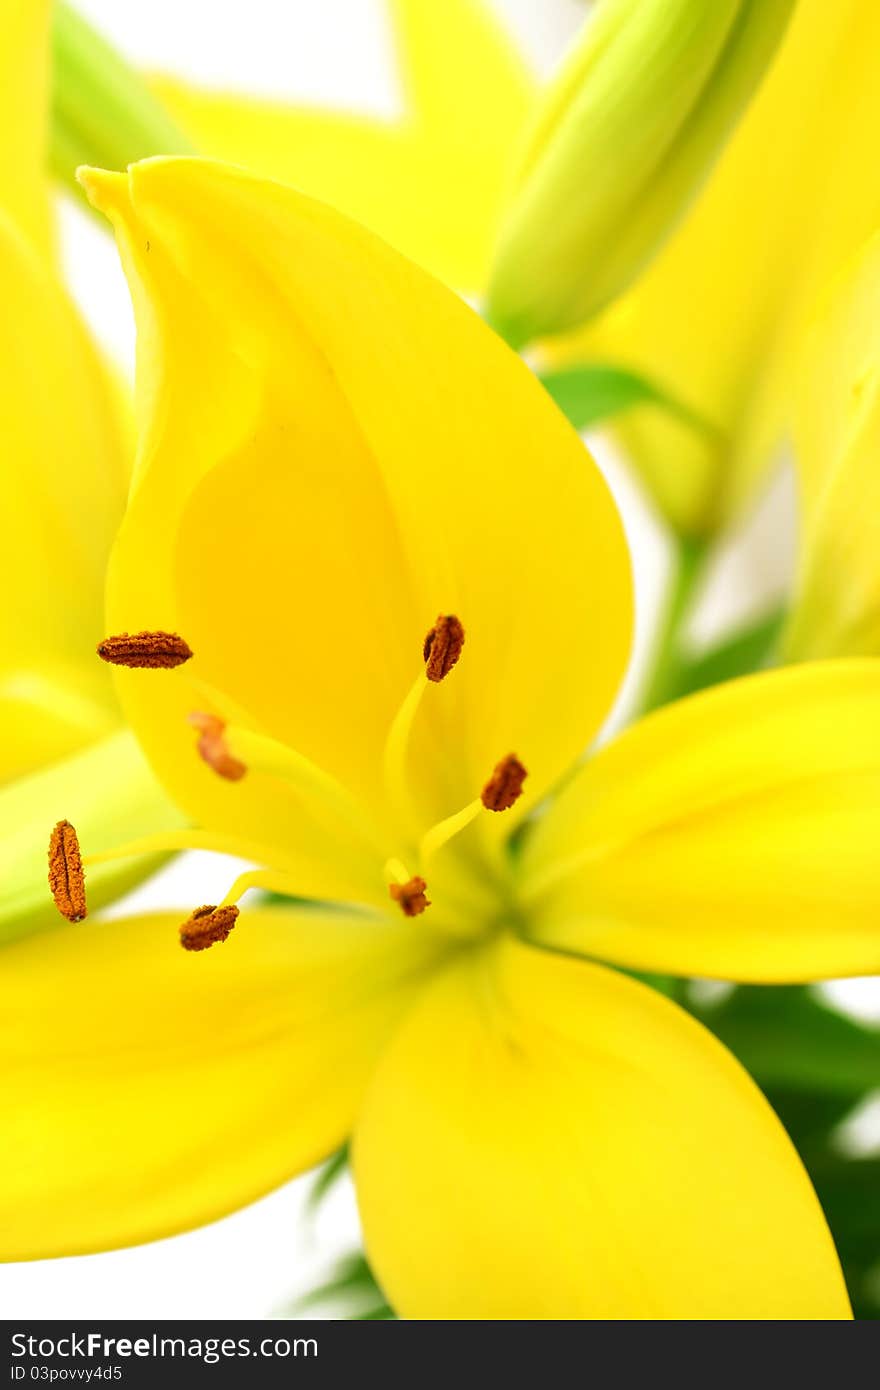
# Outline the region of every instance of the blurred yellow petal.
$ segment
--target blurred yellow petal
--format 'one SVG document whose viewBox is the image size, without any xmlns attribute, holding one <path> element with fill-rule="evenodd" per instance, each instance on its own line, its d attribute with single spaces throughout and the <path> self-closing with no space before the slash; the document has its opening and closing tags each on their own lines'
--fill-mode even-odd
<svg viewBox="0 0 880 1390">
<path fill-rule="evenodd" d="M 510 945 L 454 965 L 414 1007 L 379 1063 L 355 1131 L 354 1168 L 367 1248 L 381 1284 L 400 1316 L 413 1319 L 820 1319 L 848 1319 L 849 1307 L 829 1231 L 795 1152 L 761 1094 L 733 1058 L 702 1027 L 655 992 L 602 968 Z"/>
<path fill-rule="evenodd" d="M 0 1013 L 0 1101 L 4 1118 L 0 1252 L 5 1260 L 40 1258 L 112 1248 L 161 1237 L 218 1217 L 266 1193 L 335 1150 L 350 1130 L 367 1075 L 397 1016 L 411 997 L 427 961 L 421 935 L 369 919 L 266 909 L 247 913 L 223 947 L 194 956 L 180 949 L 176 928 L 187 912 L 78 927 L 11 947 L 4 953 Z"/>
<path fill-rule="evenodd" d="M 82 751 L 57 761 L 0 789 L 0 939 L 11 939 L 35 930 L 63 927 L 63 922 L 49 896 L 47 885 L 47 849 L 51 828 L 60 819 L 70 820 L 78 831 L 83 854 L 96 854 L 148 834 L 173 831 L 185 823 L 163 793 L 131 733 L 118 730 Z M 91 912 L 125 892 L 157 863 L 131 859 L 86 868 L 87 905 Z"/>
<path fill-rule="evenodd" d="M 51 6 L 50 0 L 4 0 L 0 16 L 0 163 L 3 169 L 2 209 L 28 240 L 46 254 L 51 244 L 48 186 L 46 170 L 49 102 L 49 29 Z"/>
<path fill-rule="evenodd" d="M 798 397 L 795 439 L 801 505 L 799 582 L 784 647 L 793 658 L 880 655 L 880 568 L 878 564 L 877 521 L 880 508 L 880 237 L 874 236 L 832 289 L 812 331 Z"/>
<path fill-rule="evenodd" d="M 80 321 L 58 279 L 7 216 L 0 212 L 0 278 L 4 308 L 0 330 L 0 432 L 5 448 L 0 474 L 0 511 L 12 521 L 5 529 L 0 566 L 0 583 L 7 598 L 0 615 L 0 712 L 6 732 L 0 756 L 0 781 L 25 773 L 55 757 L 66 755 L 108 731 L 117 720 L 110 680 L 92 654 L 101 635 L 105 563 L 125 499 L 126 458 L 111 386 Z"/>
<path fill-rule="evenodd" d="M 526 845 L 522 867 L 524 895 L 529 905 L 529 931 L 540 942 L 641 969 L 769 983 L 880 972 L 880 880 L 876 867 L 880 819 L 879 662 L 858 661 L 808 665 L 739 680 L 668 707 L 630 728 L 582 768 L 541 822 Z"/>
<path fill-rule="evenodd" d="M 611 702 L 627 658 L 631 618 L 629 563 L 619 519 L 601 476 L 578 439 L 523 365 L 459 299 L 355 224 L 290 190 L 207 160 L 156 160 L 133 166 L 129 175 L 86 174 L 90 195 L 115 221 L 139 312 L 143 436 L 135 489 L 110 572 L 109 622 L 116 630 L 165 629 L 184 633 L 196 659 L 172 673 L 120 673 L 127 711 L 161 777 L 197 822 L 310 855 L 317 832 L 308 806 L 249 779 L 225 786 L 195 755 L 187 711 L 204 708 L 206 687 L 225 692 L 259 731 L 298 751 L 360 798 L 382 826 L 390 815 L 383 760 L 395 713 L 423 669 L 422 640 L 439 613 L 458 613 L 466 631 L 465 654 L 447 681 L 430 686 L 415 721 L 407 763 L 425 827 L 474 800 L 499 758 L 514 750 L 529 768 L 526 803 L 539 797 L 590 740 Z"/>
<path fill-rule="evenodd" d="M 388 11 L 398 64 L 402 115 L 396 120 L 201 89 L 167 77 L 156 78 L 154 89 L 201 153 L 240 163 L 260 174 L 281 179 L 339 208 L 389 240 L 394 246 L 443 279 L 461 289 L 476 291 L 484 285 L 499 211 L 506 188 L 511 153 L 531 105 L 536 85 L 501 23 L 485 0 L 445 0 L 439 5 L 417 0 L 388 0 Z"/>
<path fill-rule="evenodd" d="M 652 494 L 671 522 L 684 532 L 705 532 L 733 516 L 753 493 L 788 422 L 795 368 L 817 295 L 877 226 L 880 215 L 880 186 L 875 147 L 880 118 L 880 7 L 872 0 L 800 0 L 776 61 L 687 220 L 638 284 L 592 330 L 564 347 L 565 356 L 596 356 L 635 369 L 714 424 L 723 437 L 717 446 L 651 407 L 633 412 L 623 435 Z"/>
</svg>

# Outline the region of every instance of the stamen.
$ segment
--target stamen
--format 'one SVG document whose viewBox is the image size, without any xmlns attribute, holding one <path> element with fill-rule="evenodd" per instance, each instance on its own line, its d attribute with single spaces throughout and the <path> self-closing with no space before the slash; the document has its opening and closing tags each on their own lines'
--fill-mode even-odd
<svg viewBox="0 0 880 1390">
<path fill-rule="evenodd" d="M 425 896 L 426 882 L 422 877 L 415 876 L 403 884 L 392 882 L 389 886 L 389 892 L 392 899 L 399 904 L 405 916 L 414 917 L 422 914 L 431 903 Z"/>
<path fill-rule="evenodd" d="M 481 796 L 483 807 L 494 812 L 500 812 L 510 808 L 522 793 L 524 780 L 528 774 L 524 766 L 513 753 L 497 764 L 491 777 L 484 787 Z"/>
<path fill-rule="evenodd" d="M 202 758 L 219 776 L 231 781 L 238 781 L 247 773 L 247 765 L 232 755 L 224 737 L 226 722 L 218 716 L 200 711 L 193 711 L 188 717 L 188 722 L 199 731 L 200 735 L 197 741 L 197 750 Z"/>
<path fill-rule="evenodd" d="M 434 625 L 425 638 L 423 650 L 426 677 L 435 683 L 443 680 L 450 672 L 459 659 L 464 642 L 464 627 L 455 615 L 439 615 Z"/>
<path fill-rule="evenodd" d="M 83 867 L 77 834 L 73 825 L 67 819 L 57 822 L 51 833 L 48 852 L 49 866 L 48 881 L 54 901 L 60 913 L 71 923 L 83 921 L 87 914 Z"/>
<path fill-rule="evenodd" d="M 226 940 L 233 928 L 239 915 L 239 909 L 235 906 L 223 906 L 205 905 L 194 910 L 188 919 L 180 927 L 180 943 L 187 951 L 201 951 Z"/>
<path fill-rule="evenodd" d="M 408 746 L 414 721 L 427 686 L 426 681 L 438 682 L 444 678 L 459 659 L 464 641 L 464 629 L 458 618 L 453 615 L 440 615 L 426 637 L 423 644 L 424 674 L 417 677 L 392 722 L 386 741 L 383 760 L 384 782 L 388 799 L 396 816 L 403 822 L 413 822 L 413 812 L 407 773 Z"/>
<path fill-rule="evenodd" d="M 174 668 L 191 659 L 193 652 L 184 639 L 177 634 L 163 631 L 142 631 L 131 635 L 125 633 L 104 639 L 97 647 L 97 653 L 106 662 L 131 668 Z"/>
</svg>

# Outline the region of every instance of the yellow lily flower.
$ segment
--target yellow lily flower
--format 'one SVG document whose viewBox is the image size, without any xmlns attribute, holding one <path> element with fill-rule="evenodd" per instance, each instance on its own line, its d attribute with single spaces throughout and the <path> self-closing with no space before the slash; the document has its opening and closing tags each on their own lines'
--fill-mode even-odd
<svg viewBox="0 0 880 1390">
<path fill-rule="evenodd" d="M 621 427 L 620 436 L 660 510 L 681 534 L 706 535 L 733 520 L 753 497 L 790 422 L 798 365 L 817 298 L 875 229 L 880 217 L 880 180 L 873 174 L 876 131 L 880 128 L 880 8 L 871 0 L 800 0 L 776 60 L 689 216 L 642 278 L 596 325 L 553 350 L 566 360 L 591 358 L 616 362 L 643 375 L 712 426 L 702 433 L 653 405 L 635 409 Z"/>
<path fill-rule="evenodd" d="M 30 1 L 6 6 L 0 26 L 0 154 L 8 172 L 0 207 L 0 260 L 4 311 L 0 328 L 0 433 L 4 457 L 0 472 L 0 506 L 7 521 L 0 565 L 0 577 L 7 599 L 0 616 L 0 714 L 4 735 L 0 749 L 0 866 L 0 936 L 9 937 L 57 921 L 34 874 L 45 858 L 47 816 L 60 804 L 67 815 L 89 821 L 97 843 L 109 846 L 122 821 L 141 834 L 182 824 L 149 770 L 132 735 L 125 733 L 111 681 L 88 653 L 101 633 L 105 562 L 124 506 L 128 469 L 128 438 L 114 387 L 63 286 L 51 250 L 48 186 L 44 168 L 47 100 L 48 4 Z M 123 890 L 134 874 L 115 865 L 97 869 L 90 882 L 94 906 Z"/>
<path fill-rule="evenodd" d="M 236 162 L 266 176 L 278 178 L 340 208 L 381 235 L 413 259 L 465 293 L 484 288 L 517 136 L 524 127 L 539 87 L 505 27 L 486 0 L 443 0 L 443 4 L 427 4 L 422 0 L 387 0 L 387 20 L 396 58 L 402 110 L 399 118 L 389 119 L 318 106 L 297 105 L 203 88 L 166 76 L 155 76 L 150 86 L 201 154 Z"/>
<path fill-rule="evenodd" d="M 795 1153 L 759 1091 L 715 1039 L 658 993 L 579 953 L 773 980 L 876 965 L 876 878 L 868 873 L 880 766 L 869 738 L 880 682 L 874 663 L 841 663 L 763 676 L 656 716 L 587 763 L 533 826 L 527 819 L 597 731 L 626 662 L 632 611 L 628 559 L 620 524 L 598 469 L 525 367 L 457 298 L 352 222 L 293 191 L 210 161 L 164 159 L 84 177 L 90 196 L 114 221 L 138 313 L 142 440 L 135 488 L 110 569 L 109 619 L 120 634 L 104 654 L 171 670 L 119 670 L 123 699 L 160 775 L 214 843 L 260 861 L 216 910 L 198 909 L 183 927 L 190 948 L 227 935 L 247 886 L 336 900 L 247 911 L 226 944 L 194 958 L 176 949 L 161 918 L 24 944 L 8 953 L 3 980 L 4 1112 L 14 1134 L 2 1169 L 6 1257 L 70 1253 L 152 1238 L 219 1216 L 314 1163 L 353 1133 L 354 1170 L 371 1261 L 403 1317 L 849 1317 L 846 1295 L 824 1219 Z M 595 860 L 600 886 L 574 920 L 571 893 Z M 850 869 L 844 925 L 838 900 L 824 914 L 844 854 Z M 701 894 L 706 918 L 685 930 L 679 910 Z M 804 934 L 792 922 L 796 894 L 812 917 Z M 741 866 L 746 919 L 728 895 Z M 713 852 L 714 879 L 689 850 Z"/>
<path fill-rule="evenodd" d="M 673 229 L 707 175 L 777 48 L 793 7 L 793 0 L 714 0 L 601 0 L 542 102 L 521 157 L 516 185 L 504 214 L 489 287 L 489 317 L 511 342 L 520 344 L 577 327 L 605 307 L 631 283 Z"/>
<path fill-rule="evenodd" d="M 880 654 L 880 572 L 877 554 L 877 516 L 880 503 L 880 472 L 877 465 L 880 437 L 880 236 L 873 236 L 830 290 L 810 333 L 797 400 L 794 433 L 801 505 L 801 534 L 799 580 L 783 646 L 789 658 Z"/>
</svg>

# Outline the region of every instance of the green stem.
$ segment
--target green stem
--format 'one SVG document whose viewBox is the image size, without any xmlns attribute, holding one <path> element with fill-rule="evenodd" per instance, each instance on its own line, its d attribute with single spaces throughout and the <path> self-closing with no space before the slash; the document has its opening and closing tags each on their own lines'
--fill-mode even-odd
<svg viewBox="0 0 880 1390">
<path fill-rule="evenodd" d="M 52 171 L 62 182 L 79 192 L 74 176 L 77 165 L 85 163 L 111 169 L 122 169 L 136 160 L 155 155 L 193 153 L 193 147 L 149 89 L 141 75 L 65 2 L 55 4 L 52 39 L 53 68 L 51 158 Z"/>
<path fill-rule="evenodd" d="M 681 537 L 678 546 L 674 571 L 659 632 L 655 640 L 654 661 L 644 687 L 639 710 L 643 715 L 667 703 L 676 696 L 688 662 L 683 640 L 683 629 L 692 609 L 697 589 L 702 578 L 708 549 L 706 541 Z"/>
</svg>

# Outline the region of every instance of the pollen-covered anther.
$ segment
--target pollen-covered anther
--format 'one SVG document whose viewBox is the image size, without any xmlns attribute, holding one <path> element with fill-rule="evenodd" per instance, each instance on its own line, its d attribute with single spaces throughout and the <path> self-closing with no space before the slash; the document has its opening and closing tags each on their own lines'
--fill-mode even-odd
<svg viewBox="0 0 880 1390">
<path fill-rule="evenodd" d="M 455 615 L 439 615 L 434 625 L 425 638 L 423 650 L 427 679 L 438 683 L 446 677 L 458 661 L 463 647 L 465 635 L 463 625 Z"/>
<path fill-rule="evenodd" d="M 218 716 L 203 711 L 193 711 L 188 717 L 188 722 L 200 732 L 196 745 L 199 756 L 220 776 L 231 781 L 238 781 L 246 774 L 248 766 L 231 753 L 224 737 L 226 723 Z"/>
<path fill-rule="evenodd" d="M 400 905 L 402 912 L 408 917 L 415 917 L 424 912 L 431 904 L 426 897 L 425 892 L 427 885 L 425 880 L 419 876 L 415 876 L 405 883 L 390 883 L 389 890 L 391 898 Z"/>
<path fill-rule="evenodd" d="M 123 633 L 105 638 L 97 647 L 97 653 L 105 661 L 111 664 L 132 668 L 169 669 L 179 666 L 191 659 L 193 653 L 187 642 L 179 634 L 163 631 L 142 631 L 134 634 Z"/>
<path fill-rule="evenodd" d="M 75 923 L 83 920 L 87 915 L 84 875 L 78 838 L 75 828 L 68 820 L 62 820 L 57 823 L 51 832 L 48 855 L 48 880 L 53 899 L 60 913 L 69 921 Z"/>
<path fill-rule="evenodd" d="M 191 951 L 201 951 L 226 940 L 233 928 L 239 915 L 239 908 L 234 905 L 223 906 L 205 905 L 194 910 L 188 919 L 180 927 L 180 941 L 184 949 Z"/>
<path fill-rule="evenodd" d="M 483 806 L 490 811 L 500 812 L 510 808 L 522 793 L 524 780 L 528 774 L 526 769 L 514 754 L 510 754 L 497 764 L 491 777 L 482 790 L 481 799 Z"/>
</svg>

